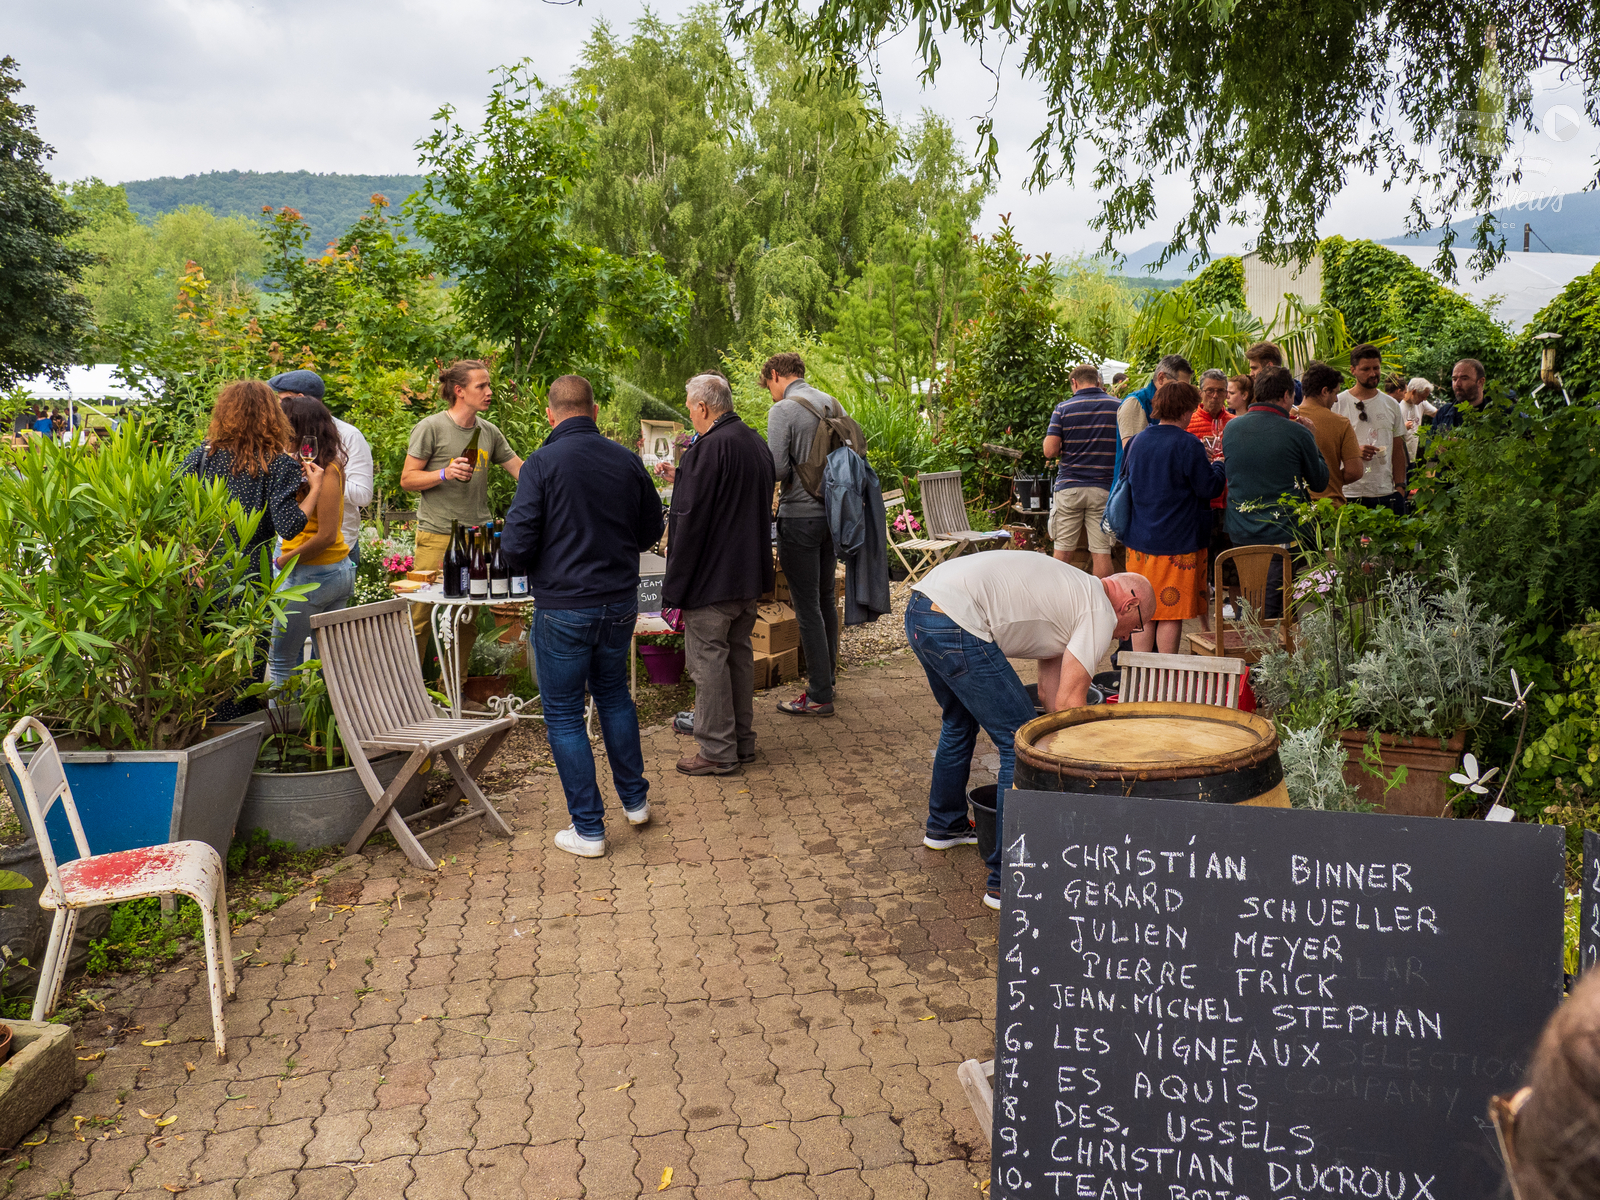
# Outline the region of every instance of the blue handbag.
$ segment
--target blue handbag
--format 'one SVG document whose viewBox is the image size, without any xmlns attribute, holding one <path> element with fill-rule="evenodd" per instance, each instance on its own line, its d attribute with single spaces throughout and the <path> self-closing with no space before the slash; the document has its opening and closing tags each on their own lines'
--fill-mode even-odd
<svg viewBox="0 0 1600 1200">
<path fill-rule="evenodd" d="M 1122 455 L 1120 472 L 1109 494 L 1101 523 L 1103 531 L 1110 533 L 1125 544 L 1125 538 L 1132 521 L 1132 507 L 1131 486 L 1128 468 L 1128 452 Z"/>
</svg>

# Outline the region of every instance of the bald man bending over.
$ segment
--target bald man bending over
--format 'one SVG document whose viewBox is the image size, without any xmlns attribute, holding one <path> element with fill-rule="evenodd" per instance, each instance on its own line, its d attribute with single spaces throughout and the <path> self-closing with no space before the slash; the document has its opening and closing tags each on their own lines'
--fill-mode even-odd
<svg viewBox="0 0 1600 1200">
<path fill-rule="evenodd" d="M 996 551 L 964 556 L 939 565 L 914 586 L 905 621 L 908 640 L 944 713 L 932 777 L 924 845 L 937 851 L 976 842 L 966 803 L 966 790 L 980 726 L 999 750 L 997 829 L 1003 817 L 1002 802 L 1012 783 L 1015 731 L 1035 715 L 1031 700 L 1008 658 L 1032 658 L 1038 661 L 1039 695 L 1049 712 L 1084 705 L 1095 667 L 1114 641 L 1142 629 L 1145 618 L 1155 610 L 1149 581 L 1127 572 L 1099 579 L 1046 555 L 1023 551 Z M 1000 908 L 999 838 L 989 858 L 985 905 Z"/>
</svg>

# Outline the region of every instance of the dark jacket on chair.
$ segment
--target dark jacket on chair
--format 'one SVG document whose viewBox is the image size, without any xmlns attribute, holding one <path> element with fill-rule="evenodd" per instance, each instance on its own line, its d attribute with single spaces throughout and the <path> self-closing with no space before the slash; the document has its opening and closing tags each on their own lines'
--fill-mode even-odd
<svg viewBox="0 0 1600 1200">
<path fill-rule="evenodd" d="M 555 610 L 599 607 L 637 599 L 639 580 L 639 555 L 659 540 L 663 525 L 660 501 L 651 478 L 637 455 L 601 434 L 592 418 L 574 416 L 562 420 L 520 470 L 515 498 L 506 519 L 501 548 L 510 565 L 528 574 L 530 594 L 539 608 Z"/>
<path fill-rule="evenodd" d="M 667 563 L 661 591 L 665 607 L 692 609 L 722 602 L 753 600 L 774 587 L 775 577 L 771 545 L 771 509 L 775 478 L 774 462 L 765 440 L 732 412 L 723 415 L 685 451 L 676 472 L 668 524 Z"/>
</svg>

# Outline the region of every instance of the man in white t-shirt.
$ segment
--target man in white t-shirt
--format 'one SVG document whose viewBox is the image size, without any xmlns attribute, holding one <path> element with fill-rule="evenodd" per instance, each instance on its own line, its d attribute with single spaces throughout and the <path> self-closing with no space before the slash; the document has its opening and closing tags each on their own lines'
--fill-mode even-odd
<svg viewBox="0 0 1600 1200">
<path fill-rule="evenodd" d="M 1356 384 L 1336 397 L 1333 411 L 1347 419 L 1355 433 L 1366 468 L 1360 480 L 1342 485 L 1345 500 L 1371 507 L 1385 507 L 1401 516 L 1405 510 L 1407 452 L 1405 419 L 1397 402 L 1378 389 L 1382 366 L 1380 350 L 1370 344 L 1362 344 L 1351 350 L 1351 368 Z"/>
<path fill-rule="evenodd" d="M 1032 658 L 1038 661 L 1039 694 L 1047 711 L 1083 706 L 1095 667 L 1115 641 L 1141 629 L 1156 603 L 1148 580 L 1129 572 L 1098 579 L 1050 556 L 1026 551 L 993 551 L 965 556 L 940 564 L 915 585 L 904 621 L 908 640 L 944 713 L 932 778 L 924 845 L 936 851 L 977 842 L 967 811 L 966 790 L 979 727 L 987 733 L 1001 757 L 996 804 L 998 829 L 1004 796 L 1011 786 L 1016 730 L 1035 716 L 1033 704 L 1008 658 Z M 987 907 L 1000 908 L 999 839 L 988 857 Z"/>
</svg>

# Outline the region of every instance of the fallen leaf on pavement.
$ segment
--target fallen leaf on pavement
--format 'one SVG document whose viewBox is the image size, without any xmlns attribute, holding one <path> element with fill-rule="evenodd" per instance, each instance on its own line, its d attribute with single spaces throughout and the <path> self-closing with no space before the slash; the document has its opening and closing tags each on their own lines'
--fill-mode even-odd
<svg viewBox="0 0 1600 1200">
<path fill-rule="evenodd" d="M 929 1014 L 929 1015 L 917 1018 L 920 1021 L 925 1021 L 932 1020 L 936 1019 L 936 1014 Z"/>
<path fill-rule="evenodd" d="M 141 1108 L 137 1110 L 141 1116 L 152 1120 L 157 1120 L 161 1117 L 161 1113 L 151 1113 Z"/>
<path fill-rule="evenodd" d="M 96 1061 L 105 1057 L 105 1052 L 101 1051 L 85 1056 L 77 1056 L 77 1061 Z"/>
<path fill-rule="evenodd" d="M 196 1065 L 191 1062 L 186 1061 L 184 1065 L 187 1072 L 192 1073 L 197 1070 Z"/>
<path fill-rule="evenodd" d="M 616 1093 L 631 1087 L 632 1081 L 630 1080 L 610 1089 Z"/>
<path fill-rule="evenodd" d="M 157 1127 L 165 1127 L 173 1123 L 177 1120 L 177 1115 L 175 1114 L 156 1121 Z"/>
<path fill-rule="evenodd" d="M 673 1174 L 673 1168 L 669 1166 L 663 1169 L 660 1183 L 657 1189 L 658 1192 L 664 1190 L 671 1185 Z"/>
<path fill-rule="evenodd" d="M 141 1045 L 148 1047 L 158 1047 L 172 1044 L 172 1039 L 154 1039 L 141 1041 Z"/>
</svg>

